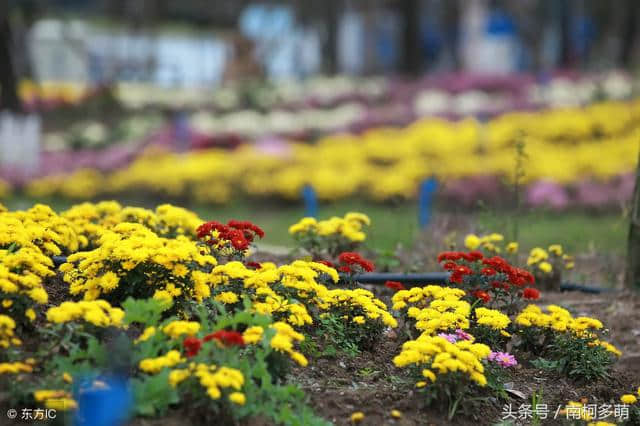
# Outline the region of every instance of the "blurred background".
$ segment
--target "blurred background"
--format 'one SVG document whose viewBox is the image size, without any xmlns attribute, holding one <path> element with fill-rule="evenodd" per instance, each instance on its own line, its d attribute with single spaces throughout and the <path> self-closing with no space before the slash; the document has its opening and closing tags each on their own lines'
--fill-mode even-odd
<svg viewBox="0 0 640 426">
<path fill-rule="evenodd" d="M 533 243 L 563 242 L 571 249 L 606 250 L 615 256 L 624 250 L 640 140 L 640 104 L 637 79 L 640 60 L 640 2 L 581 0 L 353 0 L 293 1 L 183 0 L 0 0 L 0 201 L 11 208 L 24 208 L 37 201 L 63 209 L 76 202 L 116 199 L 129 204 L 151 206 L 167 201 L 193 209 L 208 219 L 248 218 L 266 227 L 268 244 L 288 244 L 287 226 L 305 214 L 332 215 L 360 209 L 373 218 L 371 245 L 384 252 L 413 244 L 416 238 L 443 238 L 457 232 L 491 230 L 508 233 L 511 221 L 520 221 L 520 237 Z M 433 210 L 427 220 L 419 214 L 420 208 Z M 419 234 L 427 224 L 434 232 Z"/>
</svg>

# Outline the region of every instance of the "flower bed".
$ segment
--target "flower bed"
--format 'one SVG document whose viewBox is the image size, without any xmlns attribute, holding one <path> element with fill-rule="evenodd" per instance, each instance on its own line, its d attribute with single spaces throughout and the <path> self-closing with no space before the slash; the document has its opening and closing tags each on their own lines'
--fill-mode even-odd
<svg viewBox="0 0 640 426">
<path fill-rule="evenodd" d="M 557 208 L 579 205 L 599 208 L 617 204 L 629 198 L 633 185 L 632 174 L 636 167 L 640 102 L 604 103 L 583 108 L 507 114 L 482 124 L 472 118 L 456 122 L 433 119 L 422 120 L 400 129 L 380 128 L 370 130 L 360 135 L 335 135 L 321 139 L 314 144 L 277 144 L 271 147 L 244 145 L 235 150 L 204 150 L 178 154 L 148 150 L 127 167 L 105 174 L 93 169 L 80 169 L 67 176 L 59 175 L 34 179 L 24 186 L 24 192 L 36 197 L 58 195 L 83 199 L 135 190 L 175 198 L 191 198 L 201 202 L 225 203 L 238 196 L 287 200 L 300 200 L 303 186 L 311 184 L 320 199 L 329 201 L 359 196 L 380 202 L 416 198 L 419 185 L 425 179 L 435 175 L 442 183 L 438 198 L 453 204 L 472 205 L 479 199 L 500 204 L 505 192 L 512 190 L 517 157 L 520 158 L 519 182 L 526 202 L 533 206 L 547 205 Z"/>
<path fill-rule="evenodd" d="M 354 212 L 324 221 L 302 220 L 290 230 L 313 256 L 278 264 L 251 260 L 252 244 L 265 234 L 259 226 L 246 221 L 204 222 L 193 213 L 171 205 L 160 205 L 155 211 L 104 202 L 80 204 L 58 214 L 43 204 L 24 211 L 0 212 L 0 382 L 5 390 L 0 401 L 4 405 L 69 411 L 69 417 L 93 415 L 164 419 L 182 415 L 194 424 L 250 424 L 261 419 L 271 424 L 312 424 L 396 421 L 406 416 L 417 421 L 425 412 L 436 421 L 468 422 L 482 410 L 498 419 L 502 405 L 514 402 L 513 379 L 539 370 L 547 377 L 574 383 L 576 390 L 605 385 L 609 396 L 627 407 L 630 422 L 638 420 L 639 407 L 633 397 L 639 376 L 621 378 L 614 366 L 623 353 L 608 340 L 609 331 L 599 319 L 574 313 L 554 303 L 542 307 L 530 303 L 541 297 L 533 272 L 546 269 L 540 264 L 562 254 L 558 245 L 531 251 L 528 265 L 516 266 L 494 253 L 499 250 L 497 234 L 467 237 L 466 244 L 485 251 L 443 252 L 437 260 L 452 273 L 448 286 L 427 285 L 406 289 L 399 283 L 389 283 L 377 294 L 353 280 L 353 273 L 373 270 L 376 264 L 357 253 L 366 237 L 366 226 L 373 225 L 365 214 Z M 367 382 L 363 392 L 381 392 L 389 403 L 381 417 L 359 398 L 343 401 L 341 419 L 333 418 L 335 411 L 318 400 L 318 384 L 346 377 L 354 383 Z M 111 401 L 108 411 L 90 412 L 90 394 Z M 56 270 L 50 256 L 65 254 L 68 260 Z"/>
</svg>

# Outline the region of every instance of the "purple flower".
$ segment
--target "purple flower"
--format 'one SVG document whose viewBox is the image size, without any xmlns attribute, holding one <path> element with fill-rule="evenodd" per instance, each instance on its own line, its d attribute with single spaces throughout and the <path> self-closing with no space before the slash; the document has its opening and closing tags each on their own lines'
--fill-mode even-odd
<svg viewBox="0 0 640 426">
<path fill-rule="evenodd" d="M 438 336 L 439 337 L 445 338 L 447 340 L 451 343 L 456 343 L 457 339 L 458 341 L 458 336 L 455 334 L 439 333 Z"/>
<path fill-rule="evenodd" d="M 514 356 L 508 353 L 504 352 L 491 352 L 488 357 L 488 360 L 496 363 L 504 368 L 511 367 L 517 365 L 518 363 Z"/>
<path fill-rule="evenodd" d="M 455 332 L 455 336 L 456 335 L 458 339 L 463 340 L 473 340 L 473 336 L 471 334 L 467 333 L 461 329 L 457 329 Z"/>
</svg>

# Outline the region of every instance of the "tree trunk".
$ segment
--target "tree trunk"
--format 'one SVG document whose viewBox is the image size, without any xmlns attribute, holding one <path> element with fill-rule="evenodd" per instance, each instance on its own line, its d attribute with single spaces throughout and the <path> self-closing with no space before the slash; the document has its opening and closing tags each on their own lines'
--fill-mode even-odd
<svg viewBox="0 0 640 426">
<path fill-rule="evenodd" d="M 620 62 L 623 66 L 628 67 L 632 61 L 633 46 L 636 36 L 638 25 L 638 19 L 640 18 L 638 15 L 639 6 L 637 0 L 629 0 L 624 4 L 625 8 L 626 18 L 622 30 L 621 39 L 622 43 L 620 55 Z"/>
<path fill-rule="evenodd" d="M 626 281 L 627 287 L 640 290 L 640 153 L 639 160 L 635 183 L 635 187 L 631 209 L 630 225 L 628 238 L 627 265 L 627 272 Z"/>
<path fill-rule="evenodd" d="M 402 48 L 403 72 L 408 75 L 417 75 L 420 71 L 421 64 L 420 43 L 419 15 L 420 9 L 418 0 L 403 0 L 399 2 L 401 9 L 401 13 L 404 32 L 403 31 Z"/>
<path fill-rule="evenodd" d="M 338 0 L 326 0 L 325 7 L 324 21 L 326 34 L 326 37 L 324 45 L 324 66 L 326 74 L 331 75 L 335 75 L 338 71 L 338 41 L 337 34 L 338 30 L 339 8 Z"/>
<path fill-rule="evenodd" d="M 21 111 L 21 106 L 17 95 L 16 84 L 16 80 L 11 53 L 11 32 L 8 15 L 8 6 L 6 0 L 0 0 L 0 108 L 15 111 Z"/>
</svg>

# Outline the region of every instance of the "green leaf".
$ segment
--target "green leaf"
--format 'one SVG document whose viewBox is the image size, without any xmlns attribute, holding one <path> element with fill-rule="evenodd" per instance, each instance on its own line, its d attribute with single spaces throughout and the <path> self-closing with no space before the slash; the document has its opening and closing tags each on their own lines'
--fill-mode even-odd
<svg viewBox="0 0 640 426">
<path fill-rule="evenodd" d="M 125 312 L 124 324 L 139 323 L 145 325 L 155 325 L 160 321 L 163 312 L 171 307 L 171 302 L 167 301 L 161 301 L 153 299 L 141 299 L 137 300 L 130 297 L 122 304 Z"/>
<path fill-rule="evenodd" d="M 131 380 L 135 403 L 135 410 L 138 415 L 145 416 L 151 416 L 165 412 L 171 404 L 175 404 L 179 402 L 179 396 L 176 390 L 169 384 L 168 380 L 169 370 L 167 369 L 158 374 L 151 376 L 147 376 L 141 379 L 133 379 Z"/>
</svg>

